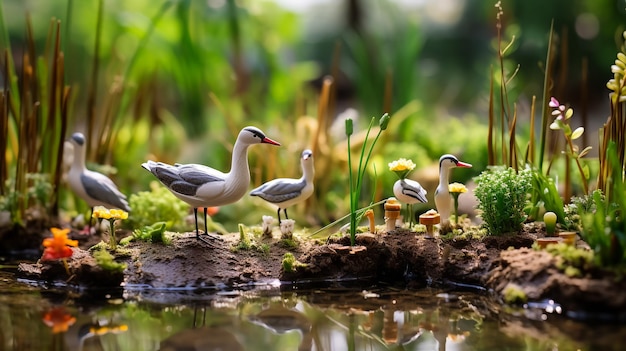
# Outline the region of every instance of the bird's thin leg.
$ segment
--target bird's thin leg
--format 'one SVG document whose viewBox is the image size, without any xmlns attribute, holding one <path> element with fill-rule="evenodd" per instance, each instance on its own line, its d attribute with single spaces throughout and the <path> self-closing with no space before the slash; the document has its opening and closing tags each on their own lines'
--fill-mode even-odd
<svg viewBox="0 0 626 351">
<path fill-rule="evenodd" d="M 284 211 L 285 217 L 287 219 L 289 219 L 287 213 L 287 208 L 286 208 L 282 211 Z"/>
<path fill-rule="evenodd" d="M 208 232 L 207 222 L 208 210 L 206 206 L 204 209 L 204 219 L 205 233 L 208 237 L 209 239 L 213 240 L 217 240 L 218 238 L 218 237 L 213 235 Z"/>
<path fill-rule="evenodd" d="M 279 227 L 281 224 L 280 210 L 282 209 L 278 208 L 277 213 L 278 220 L 279 222 Z"/>
<path fill-rule="evenodd" d="M 196 234 L 196 238 L 199 239 L 200 239 L 199 234 L 198 224 L 197 217 L 197 208 L 193 207 L 195 223 Z"/>
<path fill-rule="evenodd" d="M 408 204 L 407 210 L 408 208 L 408 214 L 407 214 L 409 218 L 409 230 L 411 230 L 413 221 L 413 213 L 412 204 Z"/>
<path fill-rule="evenodd" d="M 202 241 L 210 246 L 215 248 L 215 245 L 209 241 L 200 236 L 199 232 L 197 216 L 197 212 L 198 212 L 197 208 L 194 207 L 194 214 L 196 233 L 196 237 L 197 239 Z M 205 209 L 205 216 L 206 214 L 206 207 Z M 206 218 L 205 220 L 205 227 L 206 225 Z"/>
</svg>

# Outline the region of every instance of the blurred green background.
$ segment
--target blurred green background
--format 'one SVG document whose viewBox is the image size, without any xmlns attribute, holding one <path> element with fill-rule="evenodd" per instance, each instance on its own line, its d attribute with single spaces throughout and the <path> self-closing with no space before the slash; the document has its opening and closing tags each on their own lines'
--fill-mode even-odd
<svg viewBox="0 0 626 351">
<path fill-rule="evenodd" d="M 387 163 L 404 156 L 418 164 L 411 176 L 423 184 L 431 201 L 437 183 L 437 159 L 449 152 L 474 165 L 473 169 L 453 171 L 451 181 L 467 181 L 487 167 L 487 123 L 490 80 L 499 68 L 497 24 L 502 23 L 502 45 L 513 42 L 502 61 L 509 77 L 518 71 L 508 85 L 510 101 L 517 105 L 520 140 L 524 140 L 532 95 L 541 103 L 545 62 L 551 24 L 559 48 L 552 94 L 573 107 L 587 127 L 584 144 L 597 144 L 597 131 L 609 114 L 607 82 L 612 76 L 610 67 L 621 44 L 626 17 L 625 0 L 501 1 L 500 22 L 494 0 L 361 0 L 275 1 L 239 0 L 174 1 L 156 0 L 2 0 L 3 32 L 0 43 L 3 53 L 9 48 L 19 78 L 26 51 L 42 58 L 39 80 L 41 87 L 49 83 L 46 73 L 57 27 L 65 64 L 62 81 L 71 89 L 64 139 L 75 131 L 87 132 L 90 144 L 89 162 L 112 166 L 111 175 L 126 194 L 148 190 L 153 177 L 139 167 L 144 160 L 203 163 L 222 170 L 229 168 L 231 148 L 240 127 L 253 124 L 284 145 L 280 148 L 254 147 L 249 149 L 253 186 L 275 177 L 300 177 L 299 156 L 303 148 L 314 148 L 316 165 L 316 193 L 306 204 L 290 210 L 291 215 L 313 225 L 324 224 L 348 212 L 347 153 L 342 119 L 349 115 L 356 120 L 357 131 L 365 129 L 370 119 L 389 111 L 393 121 L 378 143 L 362 200 L 391 196 L 395 175 L 387 169 Z M 247 196 L 238 203 L 221 209 L 216 218 L 235 232 L 237 223 L 259 223 L 261 214 L 275 214 L 272 208 Z M 11 159 L 17 154 L 8 128 L 7 173 L 12 174 Z M 62 208 L 82 207 L 60 188 Z M 324 100 L 324 87 L 330 90 Z"/>
</svg>

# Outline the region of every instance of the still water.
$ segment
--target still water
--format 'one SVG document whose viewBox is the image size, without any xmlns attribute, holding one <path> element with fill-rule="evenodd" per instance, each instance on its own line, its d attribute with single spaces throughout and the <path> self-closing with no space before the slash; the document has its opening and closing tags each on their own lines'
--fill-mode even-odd
<svg viewBox="0 0 626 351">
<path fill-rule="evenodd" d="M 367 289 L 354 288 L 354 283 L 326 283 L 324 289 L 307 288 L 270 284 L 233 291 L 156 291 L 136 286 L 113 292 L 77 292 L 62 288 L 37 285 L 32 282 L 16 282 L 12 272 L 0 270 L 0 350 L 126 350 L 131 351 L 154 350 L 330 350 L 560 350 L 623 350 L 626 344 L 626 326 L 614 323 L 582 322 L 565 317 L 558 305 L 550 302 L 516 310 L 494 304 L 486 292 L 431 289 L 410 290 L 383 286 L 371 286 Z"/>
</svg>

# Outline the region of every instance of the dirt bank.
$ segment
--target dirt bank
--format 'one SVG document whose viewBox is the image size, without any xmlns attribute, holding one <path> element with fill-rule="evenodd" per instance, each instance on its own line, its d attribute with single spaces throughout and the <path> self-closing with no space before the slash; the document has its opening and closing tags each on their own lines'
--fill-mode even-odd
<svg viewBox="0 0 626 351">
<path fill-rule="evenodd" d="M 122 277 L 103 278 L 94 265 L 90 256 L 79 249 L 68 262 L 73 275 L 71 282 L 93 286 L 95 282 L 158 289 L 212 289 L 237 288 L 279 280 L 285 283 L 295 284 L 314 281 L 360 279 L 414 287 L 444 284 L 467 284 L 485 288 L 493 292 L 496 297 L 502 297 L 505 289 L 512 284 L 521 290 L 531 300 L 553 299 L 569 310 L 586 310 L 610 314 L 625 319 L 626 309 L 625 280 L 614 274 L 597 270 L 586 272 L 579 278 L 569 277 L 557 267 L 557 258 L 544 251 L 538 251 L 531 248 L 537 236 L 543 236 L 530 225 L 522 234 L 478 239 L 428 239 L 421 235 L 401 229 L 379 234 L 362 234 L 357 236 L 355 246 L 350 246 L 349 237 L 334 238 L 323 244 L 312 240 L 295 240 L 295 247 L 277 238 L 257 239 L 252 248 L 234 250 L 239 241 L 238 232 L 222 236 L 210 245 L 196 239 L 192 233 L 175 235 L 170 245 L 132 242 L 124 248 L 125 254 L 117 259 L 128 266 Z M 67 280 L 67 274 L 60 263 L 21 264 L 20 275 L 27 278 L 49 280 Z M 282 267 L 283 255 L 290 251 L 301 264 L 292 272 L 285 272 Z M 87 269 L 89 274 L 81 271 Z"/>
</svg>

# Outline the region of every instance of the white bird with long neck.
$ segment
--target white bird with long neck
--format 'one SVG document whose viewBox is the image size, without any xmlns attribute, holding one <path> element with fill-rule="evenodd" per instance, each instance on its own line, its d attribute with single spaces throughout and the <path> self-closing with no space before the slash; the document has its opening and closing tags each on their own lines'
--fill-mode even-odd
<svg viewBox="0 0 626 351">
<path fill-rule="evenodd" d="M 286 219 L 288 219 L 287 210 L 288 207 L 303 201 L 312 195 L 314 188 L 313 180 L 314 176 L 314 170 L 313 155 L 312 151 L 307 149 L 302 152 L 300 162 L 303 174 L 301 178 L 297 179 L 284 178 L 280 178 L 269 181 L 254 189 L 250 193 L 251 196 L 257 196 L 268 202 L 272 203 L 278 206 L 277 214 L 279 223 L 281 223 L 280 211 L 283 210 Z"/>
<path fill-rule="evenodd" d="M 114 208 L 123 210 L 129 212 L 131 211 L 125 195 L 121 193 L 112 180 L 103 174 L 89 170 L 85 167 L 86 150 L 85 146 L 86 142 L 84 135 L 81 133 L 74 133 L 69 140 L 74 149 L 73 160 L 67 178 L 70 189 L 90 206 L 92 213 L 95 206 L 103 206 L 109 209 Z M 89 221 L 91 224 L 91 215 Z"/>
<path fill-rule="evenodd" d="M 439 162 L 439 184 L 435 192 L 434 198 L 436 207 L 441 219 L 443 225 L 449 221 L 449 219 L 453 205 L 453 200 L 449 192 L 449 178 L 450 170 L 457 167 L 466 168 L 472 167 L 473 165 L 459 161 L 456 157 L 450 154 L 441 155 Z"/>
<path fill-rule="evenodd" d="M 248 162 L 248 147 L 255 144 L 265 143 L 279 146 L 279 143 L 269 138 L 259 129 L 255 127 L 249 126 L 241 130 L 234 145 L 230 171 L 225 173 L 207 166 L 196 164 L 179 164 L 171 165 L 160 162 L 148 161 L 142 164 L 142 167 L 149 171 L 178 198 L 192 206 L 194 210 L 196 233 L 197 238 L 207 243 L 210 243 L 199 236 L 197 213 L 198 208 L 204 208 L 205 224 L 205 234 L 208 234 L 206 221 L 207 213 L 207 207 L 221 206 L 236 202 L 244 196 L 250 183 L 250 174 Z"/>
</svg>

